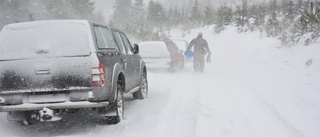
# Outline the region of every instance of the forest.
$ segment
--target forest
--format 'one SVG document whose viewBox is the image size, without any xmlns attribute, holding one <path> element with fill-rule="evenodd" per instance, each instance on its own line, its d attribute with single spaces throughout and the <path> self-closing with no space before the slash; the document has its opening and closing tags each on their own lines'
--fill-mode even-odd
<svg viewBox="0 0 320 137">
<path fill-rule="evenodd" d="M 248 0 L 240 0 L 236 3 L 215 5 L 215 3 L 210 2 L 204 7 L 199 7 L 199 0 L 195 0 L 192 6 L 173 5 L 168 8 L 164 4 L 156 0 L 152 0 L 147 3 L 143 0 L 116 0 L 113 4 L 114 9 L 111 18 L 105 17 L 103 13 L 95 10 L 95 2 L 90 0 L 32 0 L 0 0 L 0 28 L 9 23 L 39 20 L 58 19 L 86 19 L 107 24 L 112 27 L 120 29 L 124 31 L 134 39 L 143 40 L 157 40 L 166 38 L 171 36 L 169 30 L 174 29 L 179 29 L 187 33 L 190 29 L 201 27 L 209 25 L 214 25 L 212 32 L 219 33 L 224 30 L 226 26 L 230 25 L 237 26 L 239 33 L 254 31 L 259 31 L 261 35 L 264 34 L 269 37 L 275 37 L 281 40 L 283 46 L 292 46 L 299 42 L 308 45 L 312 43 L 318 39 L 320 35 L 320 1 L 288 0 L 272 0 L 260 2 L 251 2 Z"/>
</svg>

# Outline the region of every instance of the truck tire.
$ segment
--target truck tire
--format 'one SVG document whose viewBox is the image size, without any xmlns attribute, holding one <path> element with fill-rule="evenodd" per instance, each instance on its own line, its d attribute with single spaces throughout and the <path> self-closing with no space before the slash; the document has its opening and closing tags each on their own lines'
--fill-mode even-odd
<svg viewBox="0 0 320 137">
<path fill-rule="evenodd" d="M 141 78 L 140 85 L 140 86 L 139 90 L 133 93 L 133 97 L 136 99 L 140 99 L 141 100 L 147 97 L 148 93 L 148 82 L 146 73 L 144 72 Z"/>
<path fill-rule="evenodd" d="M 122 85 L 120 84 L 122 83 L 117 83 L 117 96 L 116 100 L 113 105 L 113 108 L 111 109 L 115 109 L 114 111 L 116 112 L 116 116 L 107 116 L 106 119 L 107 124 L 116 124 L 118 123 L 123 119 L 124 115 L 124 105 L 123 94 L 123 90 L 124 90 Z"/>
</svg>

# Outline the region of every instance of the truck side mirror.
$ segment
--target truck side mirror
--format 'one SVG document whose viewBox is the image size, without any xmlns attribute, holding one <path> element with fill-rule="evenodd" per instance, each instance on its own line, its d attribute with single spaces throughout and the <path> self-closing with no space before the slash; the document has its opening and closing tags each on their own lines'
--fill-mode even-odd
<svg viewBox="0 0 320 137">
<path fill-rule="evenodd" d="M 139 52 L 139 48 L 138 44 L 134 44 L 134 54 L 138 54 Z"/>
</svg>

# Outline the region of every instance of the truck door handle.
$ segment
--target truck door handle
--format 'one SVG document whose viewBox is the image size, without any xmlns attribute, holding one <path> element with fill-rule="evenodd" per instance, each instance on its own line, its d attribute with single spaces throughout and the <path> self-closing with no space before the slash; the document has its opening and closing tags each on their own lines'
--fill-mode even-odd
<svg viewBox="0 0 320 137">
<path fill-rule="evenodd" d="M 127 67 L 127 62 L 128 61 L 124 60 L 124 69 L 128 68 Z"/>
<path fill-rule="evenodd" d="M 34 71 L 35 69 L 35 74 L 38 75 L 50 74 L 50 72 L 51 74 L 50 69 L 39 69 L 35 68 Z"/>
</svg>

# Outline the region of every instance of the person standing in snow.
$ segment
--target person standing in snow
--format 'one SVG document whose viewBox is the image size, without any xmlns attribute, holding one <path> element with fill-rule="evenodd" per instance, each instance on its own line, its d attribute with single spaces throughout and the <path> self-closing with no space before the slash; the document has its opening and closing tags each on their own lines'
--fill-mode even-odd
<svg viewBox="0 0 320 137">
<path fill-rule="evenodd" d="M 190 50 L 194 45 L 194 51 L 193 66 L 194 70 L 196 73 L 201 72 L 205 71 L 204 70 L 205 63 L 205 59 L 204 58 L 207 53 L 210 55 L 211 55 L 211 52 L 208 46 L 208 45 L 207 41 L 203 38 L 203 34 L 200 32 L 197 37 L 198 38 L 194 38 L 190 43 L 187 49 L 187 51 L 191 51 Z"/>
</svg>

